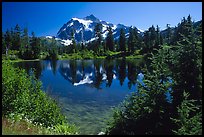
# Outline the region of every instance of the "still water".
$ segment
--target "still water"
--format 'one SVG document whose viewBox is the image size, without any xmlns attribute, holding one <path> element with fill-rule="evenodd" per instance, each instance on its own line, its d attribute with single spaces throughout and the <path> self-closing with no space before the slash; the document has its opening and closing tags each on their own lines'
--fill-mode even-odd
<svg viewBox="0 0 204 137">
<path fill-rule="evenodd" d="M 106 125 L 106 121 L 110 118 L 111 114 L 113 108 L 119 105 L 125 98 L 129 93 L 137 91 L 137 81 L 141 82 L 144 76 L 141 72 L 141 67 L 140 60 L 134 60 L 130 61 L 122 59 L 124 60 L 66 60 L 50 61 L 46 60 L 42 61 L 38 61 L 20 62 L 15 64 L 20 67 L 25 69 L 29 73 L 31 68 L 34 68 L 36 71 L 35 76 L 42 81 L 42 87 L 45 92 L 53 98 L 57 100 L 62 108 L 63 113 L 67 116 L 69 122 L 79 127 L 81 134 L 97 134 L 100 132 L 105 130 Z"/>
</svg>

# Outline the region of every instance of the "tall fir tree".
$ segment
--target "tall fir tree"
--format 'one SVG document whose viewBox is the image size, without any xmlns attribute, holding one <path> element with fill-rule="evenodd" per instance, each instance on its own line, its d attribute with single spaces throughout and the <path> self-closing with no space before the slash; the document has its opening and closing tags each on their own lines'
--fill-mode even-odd
<svg viewBox="0 0 204 137">
<path fill-rule="evenodd" d="M 28 29 L 26 28 L 25 27 L 23 31 L 21 45 L 19 51 L 20 51 L 20 55 L 23 57 L 28 55 L 24 55 L 29 51 L 30 46 L 28 33 Z"/>
<path fill-rule="evenodd" d="M 77 52 L 77 45 L 75 39 L 75 34 L 73 29 L 71 32 L 72 46 L 72 52 L 75 53 Z"/>
<path fill-rule="evenodd" d="M 6 52 L 6 55 L 8 55 L 8 50 L 12 48 L 12 39 L 11 32 L 7 29 L 7 30 L 5 34 L 5 40 L 6 48 L 5 46 L 6 50 L 5 48 Z"/>
<path fill-rule="evenodd" d="M 119 48 L 121 52 L 126 52 L 126 41 L 124 29 L 121 29 L 120 31 L 119 44 Z"/>
<path fill-rule="evenodd" d="M 94 29 L 95 33 L 96 40 L 94 49 L 98 54 L 100 49 L 101 48 L 102 36 L 102 24 L 101 23 L 97 23 Z"/>
<path fill-rule="evenodd" d="M 108 50 L 113 51 L 114 51 L 115 47 L 114 46 L 114 40 L 112 32 L 113 34 L 112 29 L 110 26 L 107 28 L 108 32 L 106 39 L 106 45 L 108 49 Z"/>
<path fill-rule="evenodd" d="M 19 25 L 17 24 L 15 27 L 14 31 L 14 35 L 13 48 L 15 50 L 19 50 L 21 43 L 21 30 Z"/>
</svg>

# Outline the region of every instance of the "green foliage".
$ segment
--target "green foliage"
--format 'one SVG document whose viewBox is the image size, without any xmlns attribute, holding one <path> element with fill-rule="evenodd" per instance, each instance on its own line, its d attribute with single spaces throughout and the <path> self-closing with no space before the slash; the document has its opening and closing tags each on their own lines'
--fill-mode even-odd
<svg viewBox="0 0 204 137">
<path fill-rule="evenodd" d="M 189 93 L 185 92 L 183 94 L 184 98 L 181 104 L 178 108 L 178 118 L 172 118 L 172 120 L 178 127 L 178 129 L 172 131 L 177 135 L 202 135 L 202 111 L 201 107 L 200 107 L 195 104 L 195 100 L 190 100 L 188 99 L 189 95 Z M 192 115 L 192 111 L 194 114 L 196 111 L 196 114 Z"/>
<path fill-rule="evenodd" d="M 200 74 L 202 74 L 202 46 L 198 43 L 200 43 L 199 39 L 197 40 L 195 39 L 195 35 L 193 35 L 194 30 L 193 30 L 192 26 L 192 22 L 190 21 L 190 17 L 188 17 L 187 21 L 184 17 L 181 24 L 183 25 L 177 27 L 181 27 L 182 32 L 179 33 L 179 37 L 177 43 L 174 47 L 172 54 L 172 59 L 171 64 L 173 64 L 170 68 L 174 75 L 174 79 L 176 83 L 174 86 L 175 92 L 173 93 L 174 95 L 175 100 L 173 101 L 174 105 L 174 108 L 182 103 L 180 99 L 183 95 L 183 91 L 187 91 L 190 92 L 190 99 L 201 100 L 202 92 L 202 88 L 201 83 Z M 188 70 L 186 71 L 183 70 Z"/>
<path fill-rule="evenodd" d="M 114 44 L 115 46 L 114 41 L 113 35 L 112 32 L 113 34 L 112 29 L 111 27 L 108 27 L 108 32 L 106 40 L 106 45 L 108 49 L 108 50 L 113 51 L 114 51 L 115 47 L 114 48 Z"/>
<path fill-rule="evenodd" d="M 18 68 L 14 68 L 10 63 L 9 61 L 3 61 L 2 68 L 2 114 L 6 116 L 10 116 L 14 115 L 14 119 L 19 119 L 18 113 L 23 115 L 19 115 L 24 117 L 24 119 L 28 119 L 33 123 L 42 124 L 42 126 L 47 127 L 52 127 L 59 124 L 66 123 L 66 119 L 64 115 L 61 114 L 61 111 L 59 107 L 55 101 L 46 95 L 46 93 L 41 90 L 41 83 L 34 78 L 34 76 L 28 76 L 24 69 L 22 70 Z"/>
<path fill-rule="evenodd" d="M 138 34 L 136 29 L 134 26 L 133 30 L 131 27 L 129 31 L 128 46 L 128 51 L 130 52 L 134 52 L 137 48 L 138 50 L 138 43 L 139 45 L 138 40 Z"/>
<path fill-rule="evenodd" d="M 138 91 L 129 96 L 114 112 L 113 118 L 111 119 L 106 131 L 106 134 L 126 134 L 130 135 L 137 134 L 172 134 L 174 133 L 180 135 L 202 135 L 202 110 L 201 105 L 202 85 L 202 49 L 201 34 L 198 30 L 196 37 L 193 29 L 190 14 L 187 19 L 183 19 L 181 24 L 179 24 L 175 34 L 178 32 L 177 39 L 173 39 L 176 45 L 166 45 L 158 46 L 162 43 L 161 34 L 159 37 L 159 30 L 155 31 L 153 25 L 149 30 L 144 33 L 144 41 L 145 47 L 142 49 L 143 53 L 148 53 L 146 57 L 147 57 L 149 65 L 143 69 L 145 75 L 144 86 L 138 85 Z M 173 98 L 173 102 L 167 102 L 165 95 L 166 91 L 172 92 Z M 172 43 L 171 34 L 168 34 L 168 44 Z M 169 77 L 173 78 L 173 83 L 168 82 Z M 189 91 L 188 95 L 183 91 Z M 195 100 L 187 100 L 187 98 L 193 99 Z M 171 91 L 168 90 L 172 87 Z"/>
<path fill-rule="evenodd" d="M 56 134 L 63 135 L 69 135 L 78 134 L 78 130 L 80 130 L 74 125 L 69 125 L 62 123 L 64 124 L 59 124 L 55 126 L 54 125 L 54 130 L 53 130 Z"/>
<path fill-rule="evenodd" d="M 109 125 L 107 129 L 107 134 L 126 134 L 130 135 L 141 134 L 171 134 L 170 128 L 172 125 L 169 118 L 170 105 L 166 98 L 165 93 L 168 92 L 168 88 L 172 85 L 168 82 L 167 78 L 170 74 L 168 69 L 164 61 L 165 59 L 166 49 L 160 49 L 157 55 L 153 55 L 152 62 L 151 66 L 153 71 L 149 71 L 145 72 L 146 76 L 144 81 L 145 85 L 141 86 L 138 82 L 138 91 L 130 95 L 122 104 L 119 109 L 114 112 L 114 119 Z"/>
<path fill-rule="evenodd" d="M 124 29 L 121 29 L 120 31 L 119 44 L 119 48 L 121 52 L 126 52 L 126 41 Z"/>
</svg>

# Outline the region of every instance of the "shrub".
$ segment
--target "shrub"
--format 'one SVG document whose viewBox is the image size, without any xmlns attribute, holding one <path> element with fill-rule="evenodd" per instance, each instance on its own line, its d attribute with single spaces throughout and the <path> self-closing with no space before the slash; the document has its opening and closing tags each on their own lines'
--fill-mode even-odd
<svg viewBox="0 0 204 137">
<path fill-rule="evenodd" d="M 46 93 L 41 90 L 41 82 L 36 80 L 34 76 L 30 76 L 23 70 L 18 68 L 14 68 L 11 64 L 10 61 L 3 61 L 2 64 L 2 114 L 6 116 L 12 113 L 14 114 L 12 115 L 17 115 L 22 114 L 25 118 L 29 119 L 32 123 L 35 123 L 43 125 L 45 127 L 52 127 L 56 125 L 59 125 L 63 123 L 67 123 L 66 121 L 66 117 L 62 114 L 60 109 L 57 104 L 57 102 L 46 95 Z"/>
</svg>

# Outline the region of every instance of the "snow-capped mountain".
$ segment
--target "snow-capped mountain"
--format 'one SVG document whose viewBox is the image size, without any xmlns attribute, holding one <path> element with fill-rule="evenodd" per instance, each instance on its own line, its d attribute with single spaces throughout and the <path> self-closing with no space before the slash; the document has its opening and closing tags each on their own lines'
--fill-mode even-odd
<svg viewBox="0 0 204 137">
<path fill-rule="evenodd" d="M 101 23 L 102 25 L 102 35 L 105 39 L 108 33 L 107 28 L 108 27 L 110 26 L 112 28 L 113 32 L 114 39 L 120 38 L 119 37 L 121 28 L 123 28 L 125 32 L 126 36 L 128 36 L 130 27 L 120 24 L 115 25 L 111 23 L 104 21 L 100 20 L 93 15 L 89 15 L 91 16 L 84 17 L 83 19 L 77 18 L 73 18 L 63 25 L 58 32 L 56 37 L 62 41 L 62 44 L 67 45 L 69 45 L 71 42 L 71 33 L 73 29 L 75 34 L 74 36 L 77 43 L 80 42 L 84 41 L 85 42 L 93 41 L 95 39 L 94 32 L 95 34 L 94 29 L 97 23 Z M 141 30 L 137 29 L 139 33 L 142 32 Z"/>
</svg>

